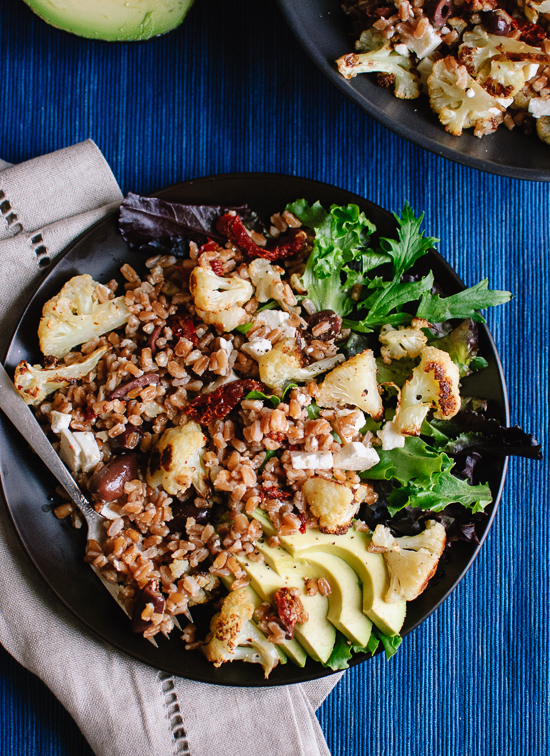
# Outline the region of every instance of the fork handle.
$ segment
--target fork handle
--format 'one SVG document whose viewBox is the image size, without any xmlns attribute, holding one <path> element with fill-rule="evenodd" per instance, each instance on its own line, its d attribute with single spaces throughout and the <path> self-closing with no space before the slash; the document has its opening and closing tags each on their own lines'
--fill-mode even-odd
<svg viewBox="0 0 550 756">
<path fill-rule="evenodd" d="M 46 465 L 62 486 L 87 520 L 92 519 L 98 519 L 98 515 L 83 494 L 48 439 L 32 412 L 17 392 L 4 367 L 0 363 L 0 406 L 17 429 Z"/>
</svg>

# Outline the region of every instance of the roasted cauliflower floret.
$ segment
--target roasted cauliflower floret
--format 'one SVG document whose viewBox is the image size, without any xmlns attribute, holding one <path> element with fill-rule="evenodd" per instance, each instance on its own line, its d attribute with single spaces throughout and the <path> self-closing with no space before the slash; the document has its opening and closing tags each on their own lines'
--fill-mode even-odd
<svg viewBox="0 0 550 756">
<path fill-rule="evenodd" d="M 110 290 L 93 280 L 90 275 L 84 274 L 70 279 L 56 296 L 45 303 L 38 329 L 40 348 L 43 354 L 61 358 L 77 345 L 85 343 L 94 337 L 118 328 L 127 322 L 130 315 L 123 296 L 109 300 Z"/>
<path fill-rule="evenodd" d="M 210 626 L 210 637 L 207 643 L 202 649 L 207 659 L 217 667 L 224 663 L 239 660 L 261 664 L 267 677 L 280 660 L 279 652 L 274 644 L 270 643 L 252 621 L 254 610 L 254 604 L 249 600 L 246 587 L 232 592 L 225 598 L 220 611 L 212 618 Z"/>
<path fill-rule="evenodd" d="M 311 512 L 319 521 L 319 528 L 322 532 L 334 534 L 342 534 L 347 532 L 359 507 L 359 502 L 350 488 L 340 482 L 319 477 L 311 477 L 306 480 L 302 488 L 302 492 Z"/>
<path fill-rule="evenodd" d="M 525 84 L 526 80 L 526 70 L 528 66 L 521 62 L 507 60 L 493 59 L 490 64 L 483 67 L 480 71 L 476 79 L 490 95 L 500 98 L 507 98 L 514 97 L 522 88 Z"/>
<path fill-rule="evenodd" d="M 253 286 L 246 280 L 236 277 L 219 277 L 209 268 L 198 266 L 191 271 L 189 287 L 193 297 L 197 314 L 205 323 L 214 325 L 219 332 L 229 332 L 250 319 L 242 305 L 248 302 L 254 294 Z"/>
<path fill-rule="evenodd" d="M 382 400 L 378 390 L 376 362 L 372 350 L 368 349 L 355 355 L 331 371 L 325 378 L 320 387 L 320 391 L 316 399 L 318 406 L 326 408 L 335 408 L 346 405 L 353 405 L 368 413 L 377 421 L 381 419 L 383 414 Z"/>
<path fill-rule="evenodd" d="M 99 361 L 108 350 L 105 346 L 92 352 L 82 360 L 67 366 L 60 366 L 55 368 L 47 369 L 39 365 L 31 365 L 25 361 L 21 361 L 15 369 L 14 384 L 17 391 L 28 405 L 38 404 L 44 400 L 47 395 L 59 389 L 72 384 L 88 375 L 97 365 Z"/>
<path fill-rule="evenodd" d="M 203 455 L 207 441 L 199 425 L 194 422 L 190 421 L 184 425 L 168 429 L 163 434 L 150 456 L 147 474 L 147 482 L 153 487 L 162 486 L 167 493 L 173 496 L 181 496 L 192 484 L 200 495 L 204 496 L 207 492 L 207 470 L 203 463 Z"/>
<path fill-rule="evenodd" d="M 304 382 L 334 367 L 339 362 L 344 359 L 341 354 L 318 361 L 303 367 L 303 356 L 294 339 L 281 339 L 268 353 L 259 357 L 258 362 L 261 381 L 275 391 L 281 391 L 288 382 L 295 381 Z"/>
<path fill-rule="evenodd" d="M 433 347 L 425 347 L 421 353 L 421 361 L 414 369 L 411 376 L 405 383 L 402 388 L 394 421 L 395 430 L 403 435 L 416 436 L 420 434 L 421 425 L 431 408 L 436 408 L 435 418 L 440 419 L 449 419 L 455 416 L 460 408 L 459 379 L 459 370 L 447 352 Z"/>
<path fill-rule="evenodd" d="M 276 288 L 275 284 L 281 283 L 281 268 L 276 268 L 267 260 L 260 258 L 256 258 L 249 264 L 248 269 L 251 281 L 255 288 L 255 296 L 259 303 L 264 303 L 271 299 L 276 299 Z"/>
<path fill-rule="evenodd" d="M 473 31 L 464 33 L 463 42 L 459 48 L 459 62 L 465 65 L 471 76 L 476 76 L 483 67 L 490 63 L 492 59 L 497 57 L 505 59 L 509 54 L 516 61 L 524 64 L 535 63 L 550 63 L 550 57 L 543 53 L 541 49 L 527 45 L 525 42 L 507 37 L 489 34 L 480 26 L 476 26 Z"/>
<path fill-rule="evenodd" d="M 440 121 L 444 124 L 447 131 L 455 136 L 461 136 L 463 129 L 475 127 L 474 135 L 479 136 L 496 130 L 502 118 L 503 109 L 499 102 L 480 86 L 466 71 L 463 66 L 450 70 L 446 64 L 446 58 L 435 63 L 431 74 L 428 78 L 428 90 L 431 107 L 439 116 Z"/>
<path fill-rule="evenodd" d="M 378 33 L 369 30 L 362 34 L 355 46 L 359 52 L 345 55 L 336 61 L 339 71 L 347 80 L 361 73 L 380 73 L 392 77 L 388 83 L 393 83 L 396 97 L 403 99 L 413 99 L 419 96 L 418 78 L 409 57 L 398 53 L 392 48 L 390 42 L 382 38 Z"/>
<path fill-rule="evenodd" d="M 378 552 L 382 551 L 389 572 L 390 584 L 385 600 L 391 604 L 403 599 L 411 601 L 418 597 L 425 589 L 431 577 L 435 574 L 439 560 L 444 550 L 446 542 L 446 534 L 445 529 L 441 523 L 431 520 L 426 523 L 426 529 L 416 536 L 407 536 L 394 538 L 388 528 L 382 525 L 377 525 L 372 538 L 372 544 Z"/>
<path fill-rule="evenodd" d="M 427 343 L 427 336 L 423 333 L 421 329 L 430 326 L 426 321 L 416 318 L 412 322 L 411 327 L 401 327 L 396 329 L 390 325 L 386 325 L 382 326 L 379 336 L 379 340 L 383 345 L 381 349 L 381 353 L 383 360 L 386 364 L 391 364 L 392 359 L 398 360 L 404 357 L 414 358 L 418 356 Z"/>
</svg>

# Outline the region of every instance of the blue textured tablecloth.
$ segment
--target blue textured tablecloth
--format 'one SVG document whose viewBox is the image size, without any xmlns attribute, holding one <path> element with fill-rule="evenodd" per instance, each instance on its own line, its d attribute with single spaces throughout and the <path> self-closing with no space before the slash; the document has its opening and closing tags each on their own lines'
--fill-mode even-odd
<svg viewBox="0 0 550 756">
<path fill-rule="evenodd" d="M 15 163 L 92 137 L 103 151 L 124 191 L 144 192 L 196 176 L 235 171 L 285 172 L 327 181 L 359 193 L 389 209 L 400 209 L 407 198 L 415 209 L 426 211 L 426 229 L 441 240 L 440 250 L 469 285 L 488 275 L 491 287 L 509 289 L 516 295 L 512 303 L 489 314 L 489 321 L 503 361 L 509 389 L 512 420 L 535 432 L 548 449 L 548 337 L 550 185 L 520 182 L 473 171 L 426 153 L 379 126 L 328 84 L 299 47 L 273 1 L 199 0 L 182 27 L 166 37 L 145 43 L 111 44 L 82 40 L 45 26 L 20 0 L 9 0 L 0 7 L 0 157 Z M 540 756 L 550 752 L 548 697 L 548 464 L 513 459 L 497 520 L 477 561 L 452 596 L 403 645 L 389 663 L 381 657 L 349 671 L 318 713 L 333 756 Z M 0 756 L 86 756 L 91 752 L 73 722 L 43 685 L 0 649 Z"/>
</svg>

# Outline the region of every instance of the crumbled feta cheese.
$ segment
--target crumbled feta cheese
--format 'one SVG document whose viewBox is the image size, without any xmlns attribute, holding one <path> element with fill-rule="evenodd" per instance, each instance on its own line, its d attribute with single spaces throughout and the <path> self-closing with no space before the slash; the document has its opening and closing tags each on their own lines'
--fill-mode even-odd
<svg viewBox="0 0 550 756">
<path fill-rule="evenodd" d="M 404 43 L 399 43 L 394 46 L 395 51 L 399 54 L 403 56 L 408 57 L 409 55 L 409 51 L 407 47 Z"/>
<path fill-rule="evenodd" d="M 63 429 L 60 433 L 60 441 L 59 454 L 61 458 L 71 471 L 76 473 L 80 472 L 82 468 L 81 455 L 82 449 L 77 439 L 75 438 L 73 433 L 67 429 Z"/>
<path fill-rule="evenodd" d="M 243 345 L 241 349 L 256 359 L 268 353 L 273 348 L 273 344 L 268 339 L 262 338 L 257 338 Z"/>
<path fill-rule="evenodd" d="M 281 310 L 274 309 L 260 312 L 255 317 L 255 323 L 269 327 L 271 329 L 280 328 L 286 338 L 294 338 L 296 334 L 296 328 L 287 324 L 287 320 L 288 322 L 290 314 Z"/>
<path fill-rule="evenodd" d="M 506 108 L 510 106 L 513 103 L 514 99 L 513 97 L 505 98 L 497 97 L 496 99 L 502 106 Z"/>
<path fill-rule="evenodd" d="M 72 418 L 71 414 L 64 413 L 54 410 L 52 410 L 50 417 L 52 431 L 57 434 L 60 434 L 62 430 L 66 430 L 69 429 Z"/>
<path fill-rule="evenodd" d="M 377 432 L 378 437 L 382 440 L 382 450 L 388 451 L 396 448 L 400 448 L 404 447 L 405 441 L 405 437 L 395 430 L 395 426 L 393 421 L 389 422 L 386 422 L 382 429 Z"/>
<path fill-rule="evenodd" d="M 529 63 L 523 67 L 525 78 L 527 82 L 529 81 L 538 74 L 539 64 L 535 63 Z M 549 1 L 549 7 L 550 5 L 550 0 Z"/>
<path fill-rule="evenodd" d="M 416 53 L 416 54 L 420 60 L 426 57 L 435 51 L 442 41 L 440 36 L 433 26 L 429 25 L 427 28 L 425 33 L 419 38 L 412 36 L 406 39 L 406 44 L 409 49 Z"/>
<path fill-rule="evenodd" d="M 475 97 L 475 92 L 472 88 L 468 88 L 465 93 L 466 95 L 466 97 L 471 98 Z"/>
<path fill-rule="evenodd" d="M 357 433 L 364 427 L 366 423 L 366 419 L 364 414 L 361 410 L 357 409 L 352 410 L 350 409 L 339 411 L 337 417 L 341 417 L 345 416 L 354 415 L 355 419 L 351 426 Z"/>
<path fill-rule="evenodd" d="M 537 118 L 550 115 L 550 98 L 544 98 L 536 97 L 538 98 L 533 98 L 529 101 L 528 110 L 535 118 Z"/>
<path fill-rule="evenodd" d="M 367 470 L 376 465 L 380 461 L 376 450 L 371 447 L 367 447 L 360 442 L 350 442 L 334 455 L 334 466 L 343 470 L 351 470 L 362 471 Z"/>
<path fill-rule="evenodd" d="M 233 345 L 231 341 L 227 340 L 222 337 L 220 337 L 220 348 L 226 351 L 228 358 L 233 350 Z"/>
<path fill-rule="evenodd" d="M 331 469 L 333 466 L 333 456 L 331 452 L 327 451 L 320 451 L 316 452 L 290 452 L 292 467 L 295 469 L 308 469 L 312 470 L 321 469 Z"/>
<path fill-rule="evenodd" d="M 169 566 L 170 571 L 174 580 L 176 580 L 180 578 L 189 571 L 189 561 L 184 559 L 177 559 L 172 561 L 172 562 Z"/>
<path fill-rule="evenodd" d="M 84 473 L 90 472 L 101 460 L 101 453 L 95 439 L 94 433 L 90 431 L 78 432 L 73 433 L 73 437 L 75 438 L 81 449 L 80 454 L 81 466 Z"/>
</svg>

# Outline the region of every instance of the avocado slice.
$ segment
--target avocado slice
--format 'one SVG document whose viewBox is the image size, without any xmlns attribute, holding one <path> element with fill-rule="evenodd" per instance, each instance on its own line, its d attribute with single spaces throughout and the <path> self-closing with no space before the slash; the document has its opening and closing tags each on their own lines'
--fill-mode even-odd
<svg viewBox="0 0 550 756">
<path fill-rule="evenodd" d="M 122 41 L 145 40 L 158 35 L 166 33 L 177 27 L 183 20 L 194 0 L 116 0 L 41 0 L 25 0 L 32 10 L 50 25 L 83 37 L 112 41 Z"/>
<path fill-rule="evenodd" d="M 307 655 L 305 651 L 295 639 L 286 639 L 277 645 L 276 643 L 279 652 L 285 657 L 289 658 L 296 665 L 303 668 L 307 660 Z M 248 585 L 246 589 L 247 596 L 256 609 L 263 603 L 263 599 Z M 220 578 L 228 590 L 231 584 L 232 580 L 227 578 Z"/>
<path fill-rule="evenodd" d="M 257 550 L 264 555 L 266 563 L 281 575 L 285 574 L 297 564 L 296 573 L 303 578 L 325 578 L 331 586 L 332 591 L 328 598 L 329 608 L 326 618 L 351 641 L 363 647 L 367 645 L 372 629 L 372 623 L 362 611 L 362 587 L 356 572 L 343 560 L 330 554 L 321 552 L 309 552 L 297 561 L 282 547 L 270 547 L 263 541 L 257 541 L 256 546 Z"/>
<path fill-rule="evenodd" d="M 325 534 L 316 529 L 309 529 L 303 534 L 299 533 L 291 536 L 279 536 L 281 545 L 295 558 L 306 557 L 307 552 L 323 552 L 341 558 L 356 572 L 363 585 L 363 611 L 384 634 L 393 636 L 399 633 L 403 625 L 406 612 L 406 604 L 405 600 L 394 603 L 385 602 L 384 598 L 389 587 L 389 576 L 385 562 L 381 554 L 369 552 L 370 536 L 365 533 L 351 529 L 344 535 Z M 276 533 L 266 514 L 257 509 L 252 516 L 259 521 L 268 536 Z"/>
<path fill-rule="evenodd" d="M 295 587 L 300 590 L 302 603 L 309 616 L 308 621 L 295 627 L 295 634 L 296 638 L 307 654 L 317 661 L 326 662 L 330 656 L 335 642 L 336 635 L 334 626 L 327 620 L 328 606 L 328 599 L 320 594 L 313 596 L 308 596 L 305 591 L 303 578 L 292 568 L 283 576 L 278 575 L 276 571 L 267 565 L 251 561 L 244 557 L 235 555 L 235 557 L 250 579 L 252 588 L 258 593 L 263 600 L 273 604 L 273 598 L 276 591 L 283 587 L 291 588 Z"/>
</svg>

